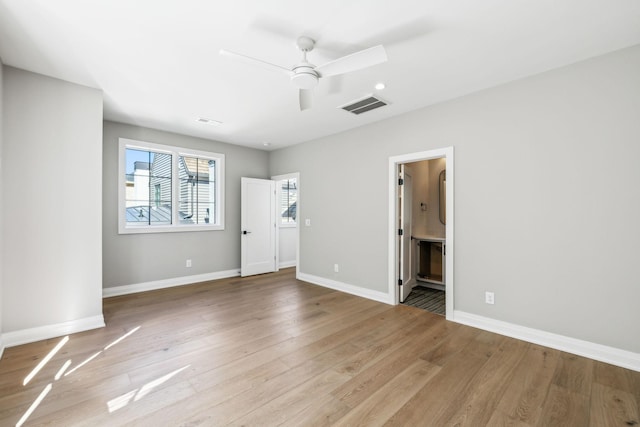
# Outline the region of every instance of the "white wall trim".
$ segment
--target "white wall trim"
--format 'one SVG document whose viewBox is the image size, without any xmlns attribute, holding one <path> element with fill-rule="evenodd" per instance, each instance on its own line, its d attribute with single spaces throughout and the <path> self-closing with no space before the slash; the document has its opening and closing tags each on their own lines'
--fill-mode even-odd
<svg viewBox="0 0 640 427">
<path fill-rule="evenodd" d="M 393 296 L 382 292 L 371 290 L 357 286 L 325 278 L 304 273 L 298 272 L 297 279 L 328 288 L 340 291 L 365 298 L 376 301 L 388 304 L 393 304 Z"/>
<path fill-rule="evenodd" d="M 459 323 L 518 339 L 556 349 L 603 362 L 640 372 L 640 353 L 636 353 L 586 341 L 514 324 L 456 310 L 452 320 Z"/>
<path fill-rule="evenodd" d="M 1 359 L 5 348 L 3 340 L 1 334 L 0 337 L 0 361 Z"/>
<path fill-rule="evenodd" d="M 279 268 L 285 268 L 296 267 L 297 263 L 296 260 L 292 260 L 288 261 L 281 261 L 279 264 Z"/>
<path fill-rule="evenodd" d="M 240 276 L 240 268 L 230 270 L 187 276 L 178 277 L 121 286 L 103 288 L 103 298 L 130 294 L 178 286 L 188 285 L 201 282 Z"/>
<path fill-rule="evenodd" d="M 2 339 L 6 347 L 11 347 L 57 337 L 70 334 L 103 327 L 106 325 L 102 314 L 97 316 L 89 317 L 65 322 L 4 333 Z"/>
</svg>

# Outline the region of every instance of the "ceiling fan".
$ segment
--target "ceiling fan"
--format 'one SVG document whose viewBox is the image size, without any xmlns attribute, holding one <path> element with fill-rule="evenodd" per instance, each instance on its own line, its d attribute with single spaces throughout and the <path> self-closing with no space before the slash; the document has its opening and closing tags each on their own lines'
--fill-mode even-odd
<svg viewBox="0 0 640 427">
<path fill-rule="evenodd" d="M 297 39 L 297 47 L 302 53 L 302 60 L 290 69 L 258 59 L 222 49 L 219 54 L 252 63 L 282 72 L 288 75 L 293 85 L 299 89 L 300 110 L 310 109 L 312 102 L 312 90 L 318 83 L 320 78 L 338 75 L 366 68 L 387 61 L 386 51 L 382 45 L 371 47 L 337 59 L 318 66 L 313 65 L 307 61 L 307 53 L 313 50 L 316 41 L 303 35 Z"/>
</svg>

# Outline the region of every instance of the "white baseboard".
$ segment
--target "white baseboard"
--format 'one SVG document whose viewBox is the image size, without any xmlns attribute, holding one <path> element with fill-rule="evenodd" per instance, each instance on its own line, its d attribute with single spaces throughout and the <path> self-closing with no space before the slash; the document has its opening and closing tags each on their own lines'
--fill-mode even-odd
<svg viewBox="0 0 640 427">
<path fill-rule="evenodd" d="M 293 261 L 285 261 L 279 262 L 279 268 L 286 268 L 295 267 L 296 265 L 296 260 L 291 260 Z"/>
<path fill-rule="evenodd" d="M 552 348 L 640 372 L 640 354 L 603 345 L 577 339 L 518 325 L 456 310 L 453 317 L 453 321 L 470 326 Z"/>
<path fill-rule="evenodd" d="M 191 284 L 207 281 L 240 276 L 240 268 L 236 269 L 210 273 L 189 276 L 185 276 L 141 283 L 114 287 L 103 288 L 103 298 L 124 295 L 141 292 Z"/>
<path fill-rule="evenodd" d="M 5 346 L 1 335 L 0 336 L 0 360 L 1 360 L 4 350 Z"/>
<path fill-rule="evenodd" d="M 299 272 L 296 277 L 297 279 L 321 286 L 358 296 L 384 303 L 389 304 L 393 304 L 392 299 L 394 298 L 386 293 L 367 289 L 334 280 Z"/>
<path fill-rule="evenodd" d="M 103 327 L 105 324 L 103 315 L 96 316 L 70 321 L 10 332 L 2 333 L 2 340 L 7 348 L 19 345 L 57 337 L 70 334 Z"/>
</svg>

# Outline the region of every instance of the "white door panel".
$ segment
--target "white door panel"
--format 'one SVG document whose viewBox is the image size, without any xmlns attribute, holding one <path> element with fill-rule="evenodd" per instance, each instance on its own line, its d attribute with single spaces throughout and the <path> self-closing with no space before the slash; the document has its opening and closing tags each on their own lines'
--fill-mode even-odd
<svg viewBox="0 0 640 427">
<path fill-rule="evenodd" d="M 241 177 L 241 276 L 246 276 L 276 271 L 276 237 L 275 216 L 276 210 L 275 187 L 275 181 Z"/>
</svg>

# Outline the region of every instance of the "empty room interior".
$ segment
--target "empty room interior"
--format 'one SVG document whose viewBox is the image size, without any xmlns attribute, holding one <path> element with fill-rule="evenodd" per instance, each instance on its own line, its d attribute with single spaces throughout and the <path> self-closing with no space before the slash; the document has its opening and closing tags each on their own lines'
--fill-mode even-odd
<svg viewBox="0 0 640 427">
<path fill-rule="evenodd" d="M 636 0 L 536 1 L 321 1 L 168 2 L 0 0 L 0 425 L 311 426 L 631 426 L 640 424 L 640 284 L 635 267 L 640 259 L 640 4 Z"/>
</svg>

